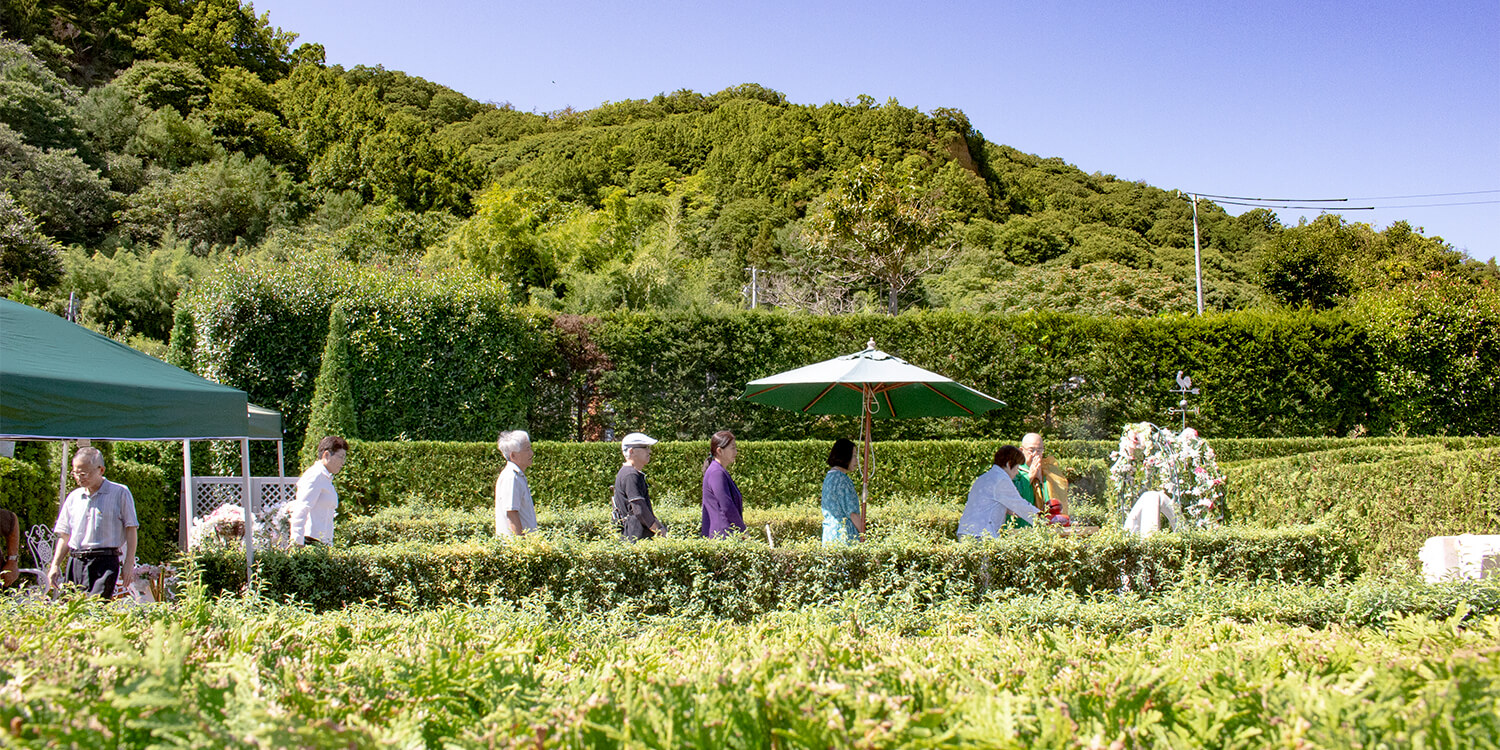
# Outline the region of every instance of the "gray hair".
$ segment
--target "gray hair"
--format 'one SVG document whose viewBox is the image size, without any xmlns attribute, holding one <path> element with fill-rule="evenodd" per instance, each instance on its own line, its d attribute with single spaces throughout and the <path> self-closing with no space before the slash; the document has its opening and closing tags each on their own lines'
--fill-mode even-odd
<svg viewBox="0 0 1500 750">
<path fill-rule="evenodd" d="M 497 447 L 505 458 L 509 459 L 512 453 L 530 447 L 531 441 L 528 433 L 523 430 L 514 430 L 500 433 L 497 442 Z"/>
<path fill-rule="evenodd" d="M 76 460 L 81 457 L 87 459 L 88 465 L 102 468 L 104 465 L 102 454 L 97 448 L 91 447 L 84 447 L 79 449 L 75 452 L 73 460 Z"/>
</svg>

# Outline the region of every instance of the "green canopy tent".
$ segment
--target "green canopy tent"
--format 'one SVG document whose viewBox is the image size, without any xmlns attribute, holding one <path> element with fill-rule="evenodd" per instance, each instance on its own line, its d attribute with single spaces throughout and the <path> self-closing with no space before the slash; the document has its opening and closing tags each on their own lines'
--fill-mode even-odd
<svg viewBox="0 0 1500 750">
<path fill-rule="evenodd" d="M 188 474 L 189 440 L 222 439 L 240 441 L 244 499 L 250 497 L 248 447 L 249 439 L 281 439 L 280 414 L 248 404 L 245 392 L 214 383 L 46 312 L 13 301 L 0 299 L 0 440 L 75 440 L 184 441 L 185 474 Z M 253 521 L 246 501 L 246 541 L 247 567 L 252 562 L 253 546 L 250 542 Z"/>
</svg>

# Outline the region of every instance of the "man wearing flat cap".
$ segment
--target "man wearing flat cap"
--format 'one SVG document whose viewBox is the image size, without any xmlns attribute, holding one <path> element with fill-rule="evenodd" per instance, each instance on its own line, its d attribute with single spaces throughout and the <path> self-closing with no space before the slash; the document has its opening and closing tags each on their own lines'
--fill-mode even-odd
<svg viewBox="0 0 1500 750">
<path fill-rule="evenodd" d="M 621 526 L 623 540 L 633 541 L 667 534 L 667 527 L 654 516 L 645 476 L 642 470 L 651 458 L 651 446 L 659 442 L 643 433 L 635 432 L 626 436 L 620 443 L 625 460 L 615 479 L 612 505 L 614 521 Z"/>
</svg>

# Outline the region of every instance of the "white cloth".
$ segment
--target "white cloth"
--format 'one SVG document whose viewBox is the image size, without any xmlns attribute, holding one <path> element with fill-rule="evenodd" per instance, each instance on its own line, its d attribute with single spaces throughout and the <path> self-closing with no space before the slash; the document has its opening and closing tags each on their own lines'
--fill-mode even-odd
<svg viewBox="0 0 1500 750">
<path fill-rule="evenodd" d="M 1009 474 L 1001 467 L 992 464 L 991 469 L 974 480 L 958 527 L 958 536 L 994 536 L 1005 523 L 1007 515 L 1015 515 L 1030 523 L 1036 523 L 1037 510 L 1021 496 Z"/>
<path fill-rule="evenodd" d="M 1179 529 L 1180 524 L 1173 502 L 1165 493 L 1158 491 L 1149 491 L 1142 494 L 1129 513 L 1124 526 L 1125 531 L 1144 537 L 1151 535 L 1161 529 L 1161 517 L 1165 516 L 1174 532 Z"/>
<path fill-rule="evenodd" d="M 532 497 L 523 471 L 513 462 L 508 461 L 497 479 L 495 490 L 495 520 L 497 536 L 510 536 L 511 532 L 507 518 L 508 512 L 513 510 L 518 512 L 523 533 L 536 530 L 537 524 Z"/>
<path fill-rule="evenodd" d="M 92 493 L 81 487 L 71 492 L 64 501 L 54 528 L 55 534 L 68 537 L 68 547 L 73 550 L 104 548 L 121 549 L 125 546 L 125 528 L 139 526 L 132 494 L 128 487 L 103 479 L 98 490 Z"/>
<path fill-rule="evenodd" d="M 289 529 L 293 543 L 300 544 L 304 537 L 311 537 L 327 544 L 332 544 L 338 496 L 331 475 L 321 461 L 317 461 L 302 473 L 297 482 L 296 498 L 287 506 L 290 519 Z"/>
</svg>

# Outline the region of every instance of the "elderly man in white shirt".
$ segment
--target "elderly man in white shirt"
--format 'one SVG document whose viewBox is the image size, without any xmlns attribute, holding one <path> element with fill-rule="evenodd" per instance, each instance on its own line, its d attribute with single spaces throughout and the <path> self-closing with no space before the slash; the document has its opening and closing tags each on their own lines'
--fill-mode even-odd
<svg viewBox="0 0 1500 750">
<path fill-rule="evenodd" d="M 79 487 L 69 494 L 62 505 L 55 527 L 56 547 L 48 574 L 54 586 L 60 585 L 66 559 L 67 580 L 102 598 L 111 598 L 117 585 L 128 586 L 135 580 L 135 558 L 137 543 L 138 522 L 132 494 L 128 487 L 104 479 L 102 455 L 96 448 L 84 447 L 76 453 L 72 462 L 72 474 Z"/>
<path fill-rule="evenodd" d="M 296 497 L 288 506 L 290 539 L 295 546 L 310 544 L 332 545 L 335 519 L 339 499 L 331 477 L 340 471 L 347 458 L 348 443 L 341 436 L 327 436 L 320 441 L 317 447 L 318 459 L 302 473 L 297 482 Z"/>
<path fill-rule="evenodd" d="M 495 528 L 497 537 L 517 536 L 534 531 L 537 527 L 534 504 L 524 472 L 532 464 L 534 453 L 528 433 L 521 430 L 502 432 L 497 441 L 498 448 L 507 461 L 497 480 L 495 488 Z"/>
<path fill-rule="evenodd" d="M 1023 499 L 1013 481 L 1026 458 L 1015 446 L 1006 445 L 997 450 L 991 468 L 972 483 L 965 508 L 959 522 L 958 538 L 994 536 L 1006 523 L 1008 515 L 1017 517 L 1021 525 L 1030 526 L 1036 522 L 1037 509 Z"/>
</svg>

